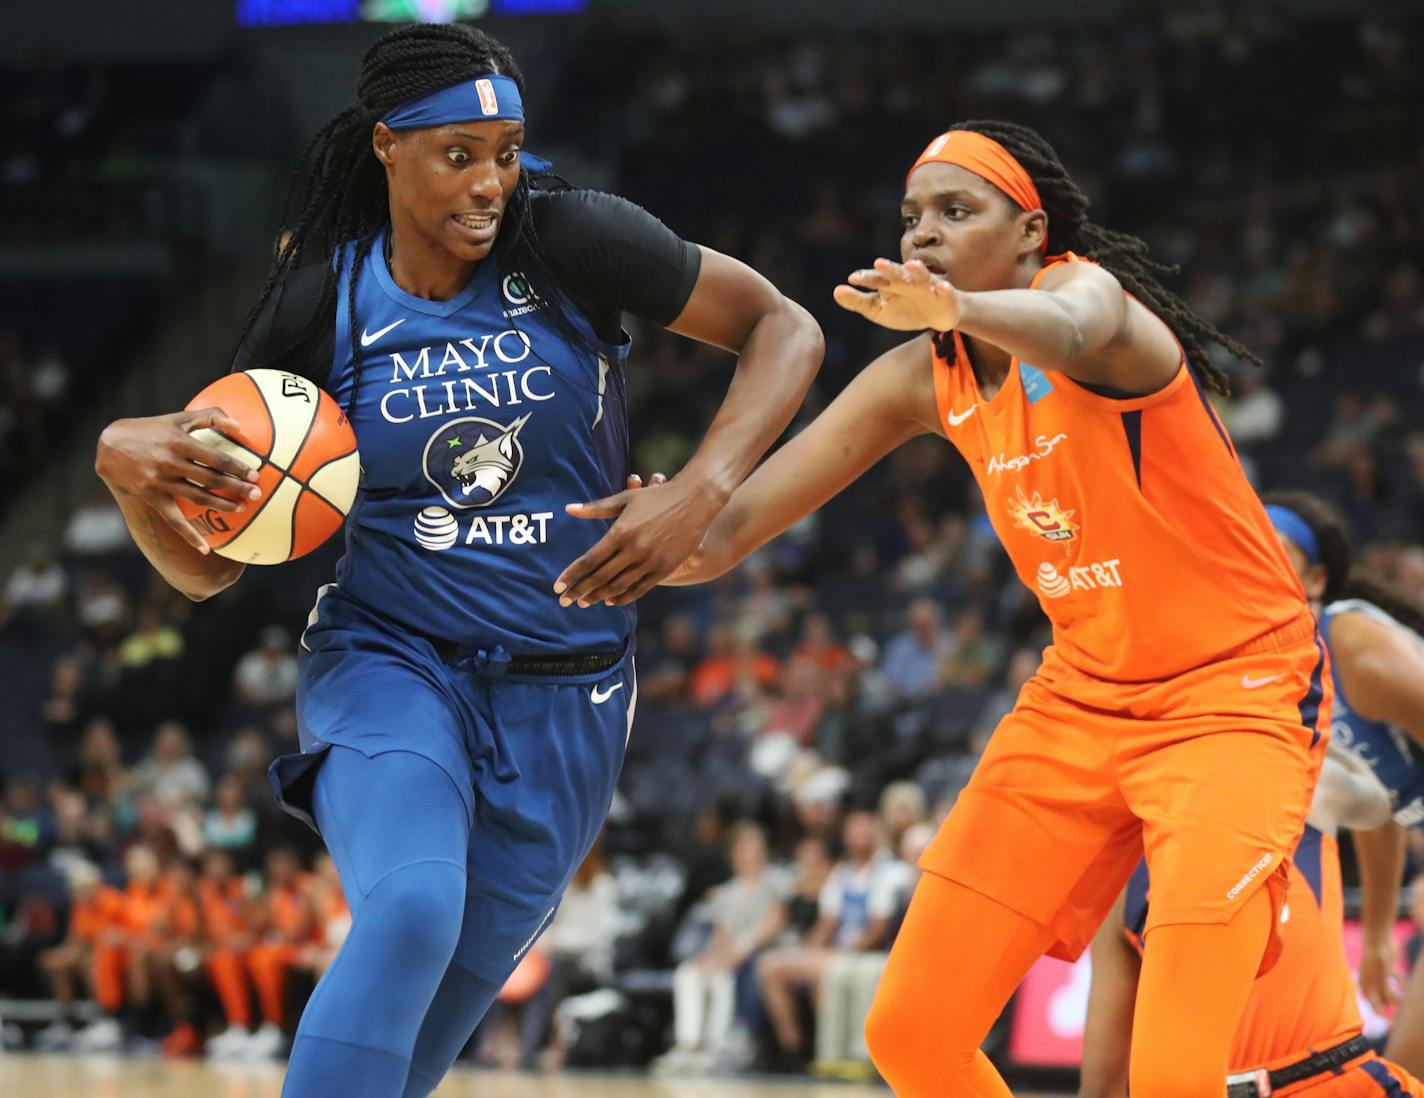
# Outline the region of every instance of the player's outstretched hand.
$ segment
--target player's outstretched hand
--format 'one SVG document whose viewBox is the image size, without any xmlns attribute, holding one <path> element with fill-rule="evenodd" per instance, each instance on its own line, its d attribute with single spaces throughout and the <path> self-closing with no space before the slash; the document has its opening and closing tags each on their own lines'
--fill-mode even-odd
<svg viewBox="0 0 1424 1098">
<path fill-rule="evenodd" d="M 931 272 L 918 260 L 902 264 L 884 258 L 875 260 L 873 268 L 853 271 L 845 283 L 834 288 L 833 297 L 840 306 L 879 325 L 893 330 L 916 331 L 926 330 L 947 331 L 957 326 L 959 319 L 958 292 L 948 280 Z"/>
<path fill-rule="evenodd" d="M 1363 948 L 1358 973 L 1358 980 L 1361 993 L 1377 1012 L 1386 1013 L 1399 1005 L 1402 997 L 1397 983 L 1398 961 L 1398 949 L 1391 937 L 1381 937 L 1375 940 L 1366 939 Z"/>
<path fill-rule="evenodd" d="M 246 501 L 256 500 L 261 493 L 254 483 L 258 474 L 227 454 L 192 437 L 192 432 L 206 428 L 235 439 L 242 426 L 215 407 L 150 417 L 115 420 L 100 435 L 94 469 L 114 493 L 136 496 L 154 509 L 179 535 L 201 553 L 210 551 L 201 534 L 186 519 L 174 499 L 182 497 L 219 512 L 243 511 Z"/>
<path fill-rule="evenodd" d="M 562 606 L 622 605 L 632 602 L 694 558 L 704 534 L 721 505 L 702 492 L 679 485 L 659 473 L 652 476 L 646 488 L 637 474 L 629 476 L 627 490 L 596 501 L 566 505 L 566 512 L 576 518 L 616 520 L 601 540 L 560 574 L 553 589 Z"/>
</svg>

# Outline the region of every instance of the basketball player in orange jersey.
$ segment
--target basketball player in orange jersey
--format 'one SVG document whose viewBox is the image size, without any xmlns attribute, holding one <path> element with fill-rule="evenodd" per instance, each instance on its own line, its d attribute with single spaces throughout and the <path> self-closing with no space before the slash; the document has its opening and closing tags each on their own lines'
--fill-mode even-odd
<svg viewBox="0 0 1424 1098">
<path fill-rule="evenodd" d="M 254 942 L 249 919 L 249 904 L 244 881 L 235 873 L 231 857 L 225 850 L 213 849 L 205 853 L 198 890 L 207 949 L 206 968 L 216 990 L 228 1024 L 227 1028 L 208 1042 L 207 1051 L 210 1056 L 221 1059 L 244 1056 L 250 1037 L 252 1011 L 243 958 Z"/>
<path fill-rule="evenodd" d="M 1085 202 L 1048 144 L 1029 129 L 1002 123 L 965 123 L 933 140 L 906 178 L 900 264 L 881 259 L 835 290 L 836 302 L 884 327 L 918 333 L 868 366 L 812 424 L 770 458 L 738 490 L 674 583 L 714 578 L 826 501 L 904 440 L 932 431 L 950 440 L 968 459 L 999 538 L 1054 625 L 1054 643 L 994 736 L 974 776 L 921 861 L 923 874 L 885 971 L 866 1031 L 874 1062 L 901 1098 L 998 1097 L 1011 1093 L 978 1046 L 1025 973 L 1044 951 L 1070 960 L 1082 951 L 1145 851 L 1155 887 L 1134 1026 L 1131 1077 L 1133 1098 L 1220 1098 L 1233 1033 L 1255 976 L 1274 961 L 1288 873 L 1329 735 L 1329 671 L 1303 591 L 1203 389 L 1225 387 L 1206 345 L 1248 355 L 1158 283 L 1142 242 L 1088 223 Z M 576 598 L 618 600 L 617 582 L 581 580 Z M 569 513 L 608 516 L 620 505 L 613 496 Z"/>
<path fill-rule="evenodd" d="M 245 955 L 245 965 L 258 994 L 262 1023 L 245 1050 L 250 1058 L 269 1058 L 279 1052 L 283 1043 L 284 1009 L 287 973 L 314 936 L 315 914 L 311 900 L 312 882 L 309 876 L 302 873 L 295 853 L 289 849 L 276 849 L 268 854 L 266 860 L 267 893 L 261 906 L 259 939 Z"/>
<path fill-rule="evenodd" d="M 1366 764 L 1347 751 L 1331 745 L 1293 863 L 1287 902 L 1281 913 L 1282 950 L 1278 964 L 1254 983 L 1232 1045 L 1226 1091 L 1231 1098 L 1250 1098 L 1301 1093 L 1317 1098 L 1424 1096 L 1424 1085 L 1395 1063 L 1379 1058 L 1363 1035 L 1354 978 L 1346 960 L 1342 936 L 1344 908 L 1336 834 L 1337 828 L 1374 829 L 1390 821 L 1391 796 Z M 1140 865 L 1092 943 L 1092 976 L 1078 1098 L 1126 1098 L 1134 1000 L 1137 993 L 1142 945 L 1141 928 L 1150 915 L 1153 888 L 1145 864 Z"/>
</svg>

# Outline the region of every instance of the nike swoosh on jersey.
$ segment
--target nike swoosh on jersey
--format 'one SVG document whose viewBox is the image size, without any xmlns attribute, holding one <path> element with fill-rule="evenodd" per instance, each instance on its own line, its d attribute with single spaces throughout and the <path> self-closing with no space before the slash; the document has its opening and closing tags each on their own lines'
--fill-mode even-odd
<svg viewBox="0 0 1424 1098">
<path fill-rule="evenodd" d="M 1241 683 L 1244 689 L 1251 690 L 1259 688 L 1272 682 L 1280 680 L 1284 676 L 1279 674 L 1264 677 L 1257 679 L 1253 679 L 1249 674 L 1242 676 Z"/>
<path fill-rule="evenodd" d="M 363 330 L 360 340 L 362 347 L 369 347 L 404 321 L 407 318 L 403 317 L 373 333 Z"/>
<path fill-rule="evenodd" d="M 956 413 L 952 410 L 946 413 L 948 421 L 951 426 L 958 426 L 973 414 L 977 408 L 977 404 L 974 404 L 962 413 Z"/>
<path fill-rule="evenodd" d="M 622 688 L 623 683 L 619 682 L 610 687 L 605 692 L 596 687 L 592 689 L 590 695 L 592 702 L 596 705 L 604 704 L 614 692 Z"/>
</svg>

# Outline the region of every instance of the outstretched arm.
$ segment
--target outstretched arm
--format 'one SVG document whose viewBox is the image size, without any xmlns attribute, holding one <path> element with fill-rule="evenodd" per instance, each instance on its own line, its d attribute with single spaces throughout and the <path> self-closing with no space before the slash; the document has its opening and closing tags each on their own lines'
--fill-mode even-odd
<svg viewBox="0 0 1424 1098">
<path fill-rule="evenodd" d="M 736 353 L 739 360 L 727 394 L 693 457 L 669 482 L 591 503 L 569 504 L 567 513 L 580 518 L 617 518 L 603 538 L 559 576 L 554 588 L 562 605 L 624 604 L 635 600 L 664 578 L 694 551 L 706 530 L 736 488 L 790 423 L 819 367 L 824 347 L 820 327 L 805 309 L 781 295 L 771 283 L 742 262 L 703 247 L 699 274 L 691 296 L 668 330 Z"/>
<path fill-rule="evenodd" d="M 891 451 L 911 437 L 937 430 L 929 336 L 921 336 L 877 358 L 808 426 L 778 450 L 741 485 L 708 530 L 700 552 L 665 583 L 679 585 L 706 581 L 726 572 L 762 545 L 825 503 Z"/>
<path fill-rule="evenodd" d="M 1132 302 L 1115 276 L 1098 266 L 1086 263 L 1062 263 L 1045 270 L 1036 289 L 964 291 L 916 261 L 902 264 L 879 258 L 872 268 L 856 271 L 833 293 L 838 304 L 882 326 L 902 330 L 960 331 L 1043 369 L 1060 371 L 1077 380 L 1137 392 L 1152 392 L 1169 382 L 1181 364 L 1181 350 L 1167 325 L 1141 305 Z"/>
<path fill-rule="evenodd" d="M 1366 763 L 1346 749 L 1331 742 L 1325 758 L 1307 822 L 1318 830 L 1333 836 L 1340 827 L 1356 830 L 1381 828 L 1391 821 L 1391 805 L 1388 792 Z"/>
</svg>

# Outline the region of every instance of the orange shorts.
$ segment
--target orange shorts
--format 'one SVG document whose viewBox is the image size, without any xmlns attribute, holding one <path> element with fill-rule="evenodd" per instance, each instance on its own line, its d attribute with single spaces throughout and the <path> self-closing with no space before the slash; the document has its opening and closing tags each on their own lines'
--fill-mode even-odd
<svg viewBox="0 0 1424 1098">
<path fill-rule="evenodd" d="M 1284 902 L 1290 857 L 1303 828 L 1328 738 L 1332 688 L 1326 652 L 1308 615 L 1209 665 L 1160 682 L 1112 684 L 1069 668 L 1053 647 L 995 732 L 969 783 L 920 861 L 922 868 L 971 888 L 1051 929 L 1058 939 L 1050 954 L 1070 961 L 1080 955 L 1145 851 L 1154 890 L 1146 931 L 1168 923 L 1227 923 L 1259 886 L 1270 886 L 1277 908 Z M 1273 963 L 1280 944 L 1274 935 L 1261 970 Z"/>
<path fill-rule="evenodd" d="M 1343 1065 L 1339 1073 L 1329 1073 L 1280 1088 L 1275 1093 L 1276 1098 L 1297 1094 L 1305 1098 L 1424 1098 L 1424 1085 L 1400 1066 L 1379 1056 L 1372 1051 L 1358 1059 Z"/>
</svg>

